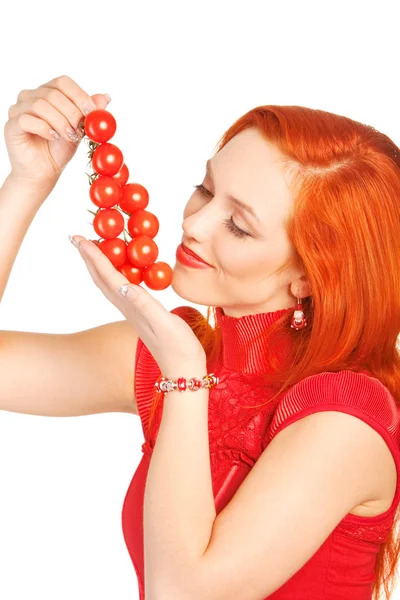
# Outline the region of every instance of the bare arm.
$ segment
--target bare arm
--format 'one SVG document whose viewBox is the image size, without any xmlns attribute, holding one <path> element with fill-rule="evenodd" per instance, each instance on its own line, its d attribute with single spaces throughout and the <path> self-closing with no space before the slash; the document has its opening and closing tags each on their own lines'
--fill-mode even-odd
<svg viewBox="0 0 400 600">
<path fill-rule="evenodd" d="M 0 410 L 36 415 L 66 417 L 108 412 L 127 412 L 138 415 L 134 391 L 135 379 L 135 357 L 138 337 L 128 321 L 124 320 L 107 324 L 87 330 L 70 334 L 52 334 L 9 331 L 0 331 Z"/>
<path fill-rule="evenodd" d="M 130 324 L 124 320 L 70 334 L 53 334 L 12 331 L 0 331 L 0 410 L 52 416 L 70 416 L 112 411 L 137 413 L 134 395 L 134 367 L 138 337 Z M 57 183 L 64 169 L 76 152 L 82 133 L 71 140 L 65 128 L 72 127 L 77 132 L 85 114 L 84 107 L 89 104 L 94 108 L 104 108 L 109 101 L 103 94 L 90 95 L 69 77 L 64 75 L 56 78 L 34 89 L 24 89 L 19 93 L 16 104 L 10 107 L 4 132 L 11 170 L 0 190 L 0 302 L 3 296 L 15 259 L 25 235 L 36 214 Z M 60 133 L 57 140 L 51 134 L 51 128 Z"/>
<path fill-rule="evenodd" d="M 0 303 L 3 296 L 14 262 L 27 231 L 39 209 L 52 190 L 54 186 L 49 184 L 40 188 L 36 186 L 25 183 L 15 177 L 10 173 L 0 189 Z"/>
<path fill-rule="evenodd" d="M 136 346 L 138 338 L 130 323 L 125 320 L 70 334 L 54 334 L 8 331 L 0 331 L 0 410 L 47 416 L 74 416 L 105 412 L 129 412 L 137 415 L 134 387 Z M 0 300 L 6 287 L 11 270 L 25 234 L 41 205 L 52 190 L 53 186 L 41 187 L 31 186 L 9 175 L 0 190 Z"/>
</svg>

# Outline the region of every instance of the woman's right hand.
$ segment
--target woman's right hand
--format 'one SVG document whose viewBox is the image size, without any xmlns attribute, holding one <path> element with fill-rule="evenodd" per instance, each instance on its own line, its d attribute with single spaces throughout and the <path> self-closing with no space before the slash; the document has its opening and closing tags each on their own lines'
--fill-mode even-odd
<svg viewBox="0 0 400 600">
<path fill-rule="evenodd" d="M 63 170 L 74 155 L 83 136 L 83 124 L 86 116 L 85 105 L 89 105 L 94 109 L 105 109 L 109 101 L 102 93 L 90 96 L 70 78 L 64 75 L 56 78 L 32 90 L 23 90 L 19 93 L 16 104 L 11 106 L 8 113 L 9 119 L 5 125 L 4 132 L 7 149 L 11 165 L 11 175 L 16 179 L 41 188 L 54 186 Z M 66 131 L 68 127 L 72 127 L 78 135 L 77 141 L 71 140 Z M 52 128 L 61 136 L 57 140 L 49 133 Z"/>
</svg>

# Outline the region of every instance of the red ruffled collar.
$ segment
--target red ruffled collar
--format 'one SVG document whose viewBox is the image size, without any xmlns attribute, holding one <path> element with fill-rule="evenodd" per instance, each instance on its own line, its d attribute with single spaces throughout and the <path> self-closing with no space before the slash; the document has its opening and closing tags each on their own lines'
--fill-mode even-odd
<svg viewBox="0 0 400 600">
<path fill-rule="evenodd" d="M 222 339 L 222 352 L 221 357 L 223 366 L 227 369 L 243 373 L 256 374 L 264 374 L 268 372 L 268 363 L 265 348 L 265 342 L 254 339 L 261 333 L 267 331 L 269 327 L 284 315 L 295 310 L 295 306 L 271 312 L 252 314 L 239 317 L 234 317 L 226 315 L 221 307 L 215 307 L 217 323 L 221 331 Z M 289 323 L 287 334 L 281 331 L 276 348 L 276 353 L 286 353 L 290 343 L 290 335 L 292 331 Z"/>
</svg>

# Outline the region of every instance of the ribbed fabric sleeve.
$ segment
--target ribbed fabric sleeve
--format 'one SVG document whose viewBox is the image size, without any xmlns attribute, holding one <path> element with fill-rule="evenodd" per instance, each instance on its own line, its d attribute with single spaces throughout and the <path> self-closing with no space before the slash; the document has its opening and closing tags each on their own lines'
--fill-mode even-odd
<svg viewBox="0 0 400 600">
<path fill-rule="evenodd" d="M 139 337 L 137 348 L 135 371 L 135 394 L 137 407 L 145 440 L 147 441 L 147 437 L 146 433 L 150 415 L 150 411 L 154 396 L 154 392 L 153 388 L 154 384 L 161 373 L 161 371 L 157 363 L 142 340 Z"/>
<path fill-rule="evenodd" d="M 400 498 L 400 413 L 395 400 L 387 388 L 376 378 L 363 373 L 358 373 L 348 370 L 337 372 L 325 372 L 305 378 L 289 389 L 277 406 L 267 432 L 266 438 L 267 444 L 281 431 L 290 424 L 313 413 L 328 410 L 338 411 L 350 414 L 364 421 L 381 435 L 391 452 L 395 462 L 397 471 L 397 488 L 393 503 L 387 513 L 396 507 Z"/>
</svg>

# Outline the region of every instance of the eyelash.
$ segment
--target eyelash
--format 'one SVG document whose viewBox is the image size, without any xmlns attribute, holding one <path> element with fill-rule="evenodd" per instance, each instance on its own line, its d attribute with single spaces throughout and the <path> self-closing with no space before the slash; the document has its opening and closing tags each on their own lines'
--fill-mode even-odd
<svg viewBox="0 0 400 600">
<path fill-rule="evenodd" d="M 232 218 L 223 221 L 228 230 L 232 233 L 238 238 L 243 239 L 247 237 L 251 237 L 251 235 L 244 231 L 238 228 L 233 221 Z M 202 195 L 211 195 L 209 191 L 201 184 L 194 185 L 195 189 L 199 190 Z"/>
</svg>

